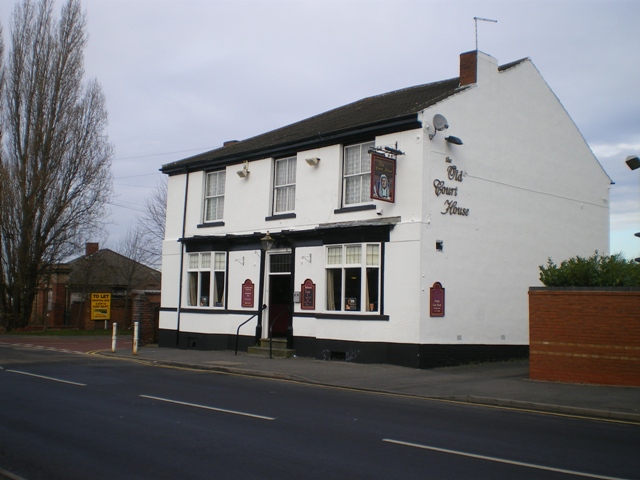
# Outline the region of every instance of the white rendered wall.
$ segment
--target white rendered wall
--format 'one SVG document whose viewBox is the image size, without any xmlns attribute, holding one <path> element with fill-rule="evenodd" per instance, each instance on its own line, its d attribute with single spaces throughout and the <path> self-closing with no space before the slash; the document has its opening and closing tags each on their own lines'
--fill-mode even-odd
<svg viewBox="0 0 640 480">
<path fill-rule="evenodd" d="M 490 71 L 490 60 L 483 59 L 477 86 L 424 112 L 427 119 L 440 112 L 449 120 L 450 128 L 429 142 L 428 172 L 425 176 L 425 211 L 423 271 L 425 275 L 423 302 L 423 326 L 420 337 L 421 343 L 463 344 L 528 344 L 528 287 L 539 285 L 539 267 L 550 257 L 559 261 L 575 255 L 589 255 L 596 251 L 608 251 L 609 180 L 571 120 L 529 60 L 505 72 Z M 429 317 L 429 287 L 437 280 L 446 288 L 446 316 L 442 319 Z M 469 216 L 443 215 L 445 200 L 457 201 L 460 207 L 469 209 Z M 445 180 L 447 185 L 458 189 L 455 196 L 435 195 L 434 179 Z M 465 173 L 461 182 L 448 180 L 446 169 L 452 164 Z M 462 146 L 451 145 L 444 141 L 446 134 L 458 136 L 465 142 Z M 436 252 L 435 240 L 444 241 L 444 252 Z"/>
</svg>

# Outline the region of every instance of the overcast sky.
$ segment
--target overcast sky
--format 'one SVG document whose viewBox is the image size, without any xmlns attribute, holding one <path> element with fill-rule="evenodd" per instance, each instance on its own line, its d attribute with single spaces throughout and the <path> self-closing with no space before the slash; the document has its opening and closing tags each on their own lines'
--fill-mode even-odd
<svg viewBox="0 0 640 480">
<path fill-rule="evenodd" d="M 113 249 L 163 175 L 158 170 L 164 164 L 221 146 L 225 140 L 245 139 L 371 95 L 459 76 L 459 53 L 475 49 L 474 16 L 495 19 L 498 23 L 478 22 L 478 48 L 503 64 L 529 56 L 573 119 L 614 184 L 611 190 L 611 253 L 621 252 L 628 258 L 640 256 L 640 240 L 632 234 L 640 230 L 640 170 L 631 171 L 623 161 L 629 155 L 640 155 L 640 2 L 636 0 L 465 1 L 396 0 L 82 0 L 88 19 L 89 45 L 85 52 L 86 77 L 98 79 L 106 96 L 110 122 L 108 134 L 116 150 L 113 165 L 115 196 L 112 204 L 108 239 L 99 240 Z M 8 25 L 16 0 L 0 0 L 0 17 L 8 46 Z M 57 0 L 56 15 L 62 2 Z"/>
</svg>

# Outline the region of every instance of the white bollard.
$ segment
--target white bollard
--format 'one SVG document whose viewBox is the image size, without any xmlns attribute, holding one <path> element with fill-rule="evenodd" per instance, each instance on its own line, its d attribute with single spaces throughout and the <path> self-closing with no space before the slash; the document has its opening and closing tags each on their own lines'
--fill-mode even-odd
<svg viewBox="0 0 640 480">
<path fill-rule="evenodd" d="M 112 353 L 115 353 L 116 349 L 117 333 L 117 323 L 114 322 L 112 327 Z"/>
<path fill-rule="evenodd" d="M 133 345 L 133 355 L 137 355 L 138 345 L 139 326 L 139 322 L 134 322 L 134 326 Z"/>
</svg>

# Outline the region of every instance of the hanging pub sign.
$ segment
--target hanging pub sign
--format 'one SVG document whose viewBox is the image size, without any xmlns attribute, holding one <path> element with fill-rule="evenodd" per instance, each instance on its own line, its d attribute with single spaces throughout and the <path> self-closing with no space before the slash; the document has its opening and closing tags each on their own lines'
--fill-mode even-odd
<svg viewBox="0 0 640 480">
<path fill-rule="evenodd" d="M 396 160 L 381 155 L 371 154 L 371 191 L 370 195 L 372 199 L 390 202 L 395 202 L 395 180 Z"/>
<path fill-rule="evenodd" d="M 430 317 L 445 317 L 445 290 L 442 286 L 440 282 L 435 282 L 430 289 Z"/>
<path fill-rule="evenodd" d="M 311 279 L 306 279 L 302 285 L 301 290 L 301 304 L 300 308 L 306 310 L 315 310 L 315 290 L 316 286 Z"/>
<path fill-rule="evenodd" d="M 254 283 L 250 279 L 246 279 L 242 286 L 242 307 L 247 308 L 253 308 L 254 304 Z"/>
</svg>

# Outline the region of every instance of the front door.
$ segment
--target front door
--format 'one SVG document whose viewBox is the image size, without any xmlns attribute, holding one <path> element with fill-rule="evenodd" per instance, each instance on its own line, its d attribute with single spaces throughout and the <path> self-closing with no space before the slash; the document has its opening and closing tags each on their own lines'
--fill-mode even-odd
<svg viewBox="0 0 640 480">
<path fill-rule="evenodd" d="M 270 253 L 269 258 L 268 307 L 269 328 L 274 338 L 285 338 L 291 324 L 292 314 L 291 316 L 292 297 L 293 293 L 291 283 L 291 253 Z M 265 332 L 267 336 L 269 332 Z"/>
</svg>

